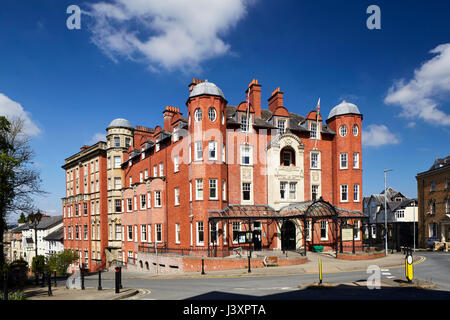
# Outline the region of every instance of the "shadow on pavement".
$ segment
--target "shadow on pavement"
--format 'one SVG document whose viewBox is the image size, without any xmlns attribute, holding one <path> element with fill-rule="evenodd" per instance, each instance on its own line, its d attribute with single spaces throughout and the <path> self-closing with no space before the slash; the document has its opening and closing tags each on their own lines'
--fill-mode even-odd
<svg viewBox="0 0 450 320">
<path fill-rule="evenodd" d="M 262 296 L 246 295 L 221 292 L 215 291 L 189 298 L 188 300 L 450 300 L 450 291 L 430 290 L 412 287 L 384 287 L 377 289 L 370 290 L 366 287 L 347 285 L 340 285 L 333 287 L 310 287 L 303 289 L 281 293 Z"/>
</svg>

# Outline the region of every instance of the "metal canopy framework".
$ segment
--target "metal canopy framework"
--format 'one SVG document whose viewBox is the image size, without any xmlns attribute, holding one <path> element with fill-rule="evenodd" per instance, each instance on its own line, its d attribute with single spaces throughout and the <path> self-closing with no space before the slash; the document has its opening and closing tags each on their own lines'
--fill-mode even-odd
<svg viewBox="0 0 450 320">
<path fill-rule="evenodd" d="M 282 208 L 278 211 L 267 205 L 245 205 L 231 204 L 220 210 L 209 211 L 209 222 L 216 222 L 222 220 L 247 220 L 250 227 L 250 221 L 263 219 L 272 220 L 281 220 L 284 226 L 284 222 L 290 219 L 301 219 L 306 226 L 306 221 L 311 221 L 311 229 L 314 233 L 314 223 L 318 220 L 322 220 L 329 219 L 333 220 L 335 228 L 336 254 L 338 250 L 338 242 L 340 238 L 340 251 L 342 252 L 342 227 L 347 224 L 347 219 L 356 219 L 360 220 L 364 219 L 362 212 L 345 209 L 334 206 L 321 197 L 315 201 L 306 201 L 292 204 Z M 306 228 L 303 228 L 303 234 L 305 240 L 306 238 Z M 340 228 L 340 236 L 338 238 L 338 225 Z M 306 256 L 306 244 L 305 242 L 304 251 Z M 208 237 L 209 235 L 209 229 L 210 223 L 208 223 Z"/>
</svg>

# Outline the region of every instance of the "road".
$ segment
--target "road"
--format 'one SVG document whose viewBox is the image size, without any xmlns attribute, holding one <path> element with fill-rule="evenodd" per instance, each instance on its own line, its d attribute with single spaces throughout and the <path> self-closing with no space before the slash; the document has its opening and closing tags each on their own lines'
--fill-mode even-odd
<svg viewBox="0 0 450 320">
<path fill-rule="evenodd" d="M 141 288 L 141 293 L 130 299 L 151 300 L 218 299 L 315 299 L 410 299 L 415 297 L 419 299 L 450 299 L 450 254 L 446 253 L 421 252 L 416 255 L 425 257 L 425 260 L 414 266 L 415 279 L 431 281 L 438 285 L 439 290 L 432 293 L 421 290 L 417 293 L 412 293 L 402 288 L 393 289 L 369 290 L 365 286 L 349 290 L 341 286 L 337 288 L 318 291 L 307 292 L 298 288 L 302 284 L 309 284 L 318 281 L 318 274 L 311 274 L 280 276 L 256 276 L 213 278 L 178 279 L 127 279 L 124 272 L 123 287 Z M 336 284 L 367 280 L 369 275 L 366 270 L 358 271 L 323 274 L 323 282 Z M 381 279 L 405 279 L 403 266 L 381 269 Z M 86 277 L 86 286 L 97 287 L 96 276 Z M 103 280 L 103 288 L 113 288 L 115 283 L 111 280 Z"/>
</svg>

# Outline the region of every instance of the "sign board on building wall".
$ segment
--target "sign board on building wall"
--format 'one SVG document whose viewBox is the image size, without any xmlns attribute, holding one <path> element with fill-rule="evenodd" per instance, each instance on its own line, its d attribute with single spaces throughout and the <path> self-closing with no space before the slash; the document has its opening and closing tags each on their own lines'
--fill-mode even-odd
<svg viewBox="0 0 450 320">
<path fill-rule="evenodd" d="M 353 239 L 353 228 L 345 228 L 343 229 L 342 230 L 342 240 L 345 241 L 352 241 Z"/>
</svg>

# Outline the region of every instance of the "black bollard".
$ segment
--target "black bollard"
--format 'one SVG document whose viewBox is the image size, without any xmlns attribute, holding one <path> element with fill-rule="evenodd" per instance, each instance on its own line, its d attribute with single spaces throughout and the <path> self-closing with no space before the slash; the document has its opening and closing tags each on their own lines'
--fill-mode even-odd
<svg viewBox="0 0 450 320">
<path fill-rule="evenodd" d="M 51 281 L 51 273 L 49 270 L 47 274 L 48 276 L 48 296 L 52 296 Z"/>
<path fill-rule="evenodd" d="M 202 269 L 201 274 L 204 275 L 205 274 L 204 267 L 204 259 L 202 259 Z"/>
<path fill-rule="evenodd" d="M 119 289 L 119 267 L 116 267 L 115 270 L 115 293 L 119 293 L 120 292 Z"/>
<path fill-rule="evenodd" d="M 251 273 L 251 264 L 250 259 L 251 259 L 249 255 L 248 258 L 248 273 Z"/>
<path fill-rule="evenodd" d="M 57 275 L 56 277 L 57 273 L 56 270 L 55 272 L 54 270 L 54 287 L 57 287 Z"/>
<path fill-rule="evenodd" d="M 46 286 L 45 281 L 45 272 L 42 273 L 42 278 L 41 287 L 45 287 Z"/>
<path fill-rule="evenodd" d="M 84 279 L 84 275 L 83 268 L 80 269 L 81 279 L 81 290 L 85 290 Z"/>
<path fill-rule="evenodd" d="M 102 290 L 101 281 L 101 270 L 99 270 L 98 275 L 98 289 L 99 291 Z"/>
<path fill-rule="evenodd" d="M 123 289 L 122 284 L 122 267 L 119 267 L 119 288 L 122 289 Z"/>
<path fill-rule="evenodd" d="M 6 273 L 4 273 L 3 277 L 4 281 L 3 286 L 4 300 L 8 300 L 8 277 Z"/>
</svg>

